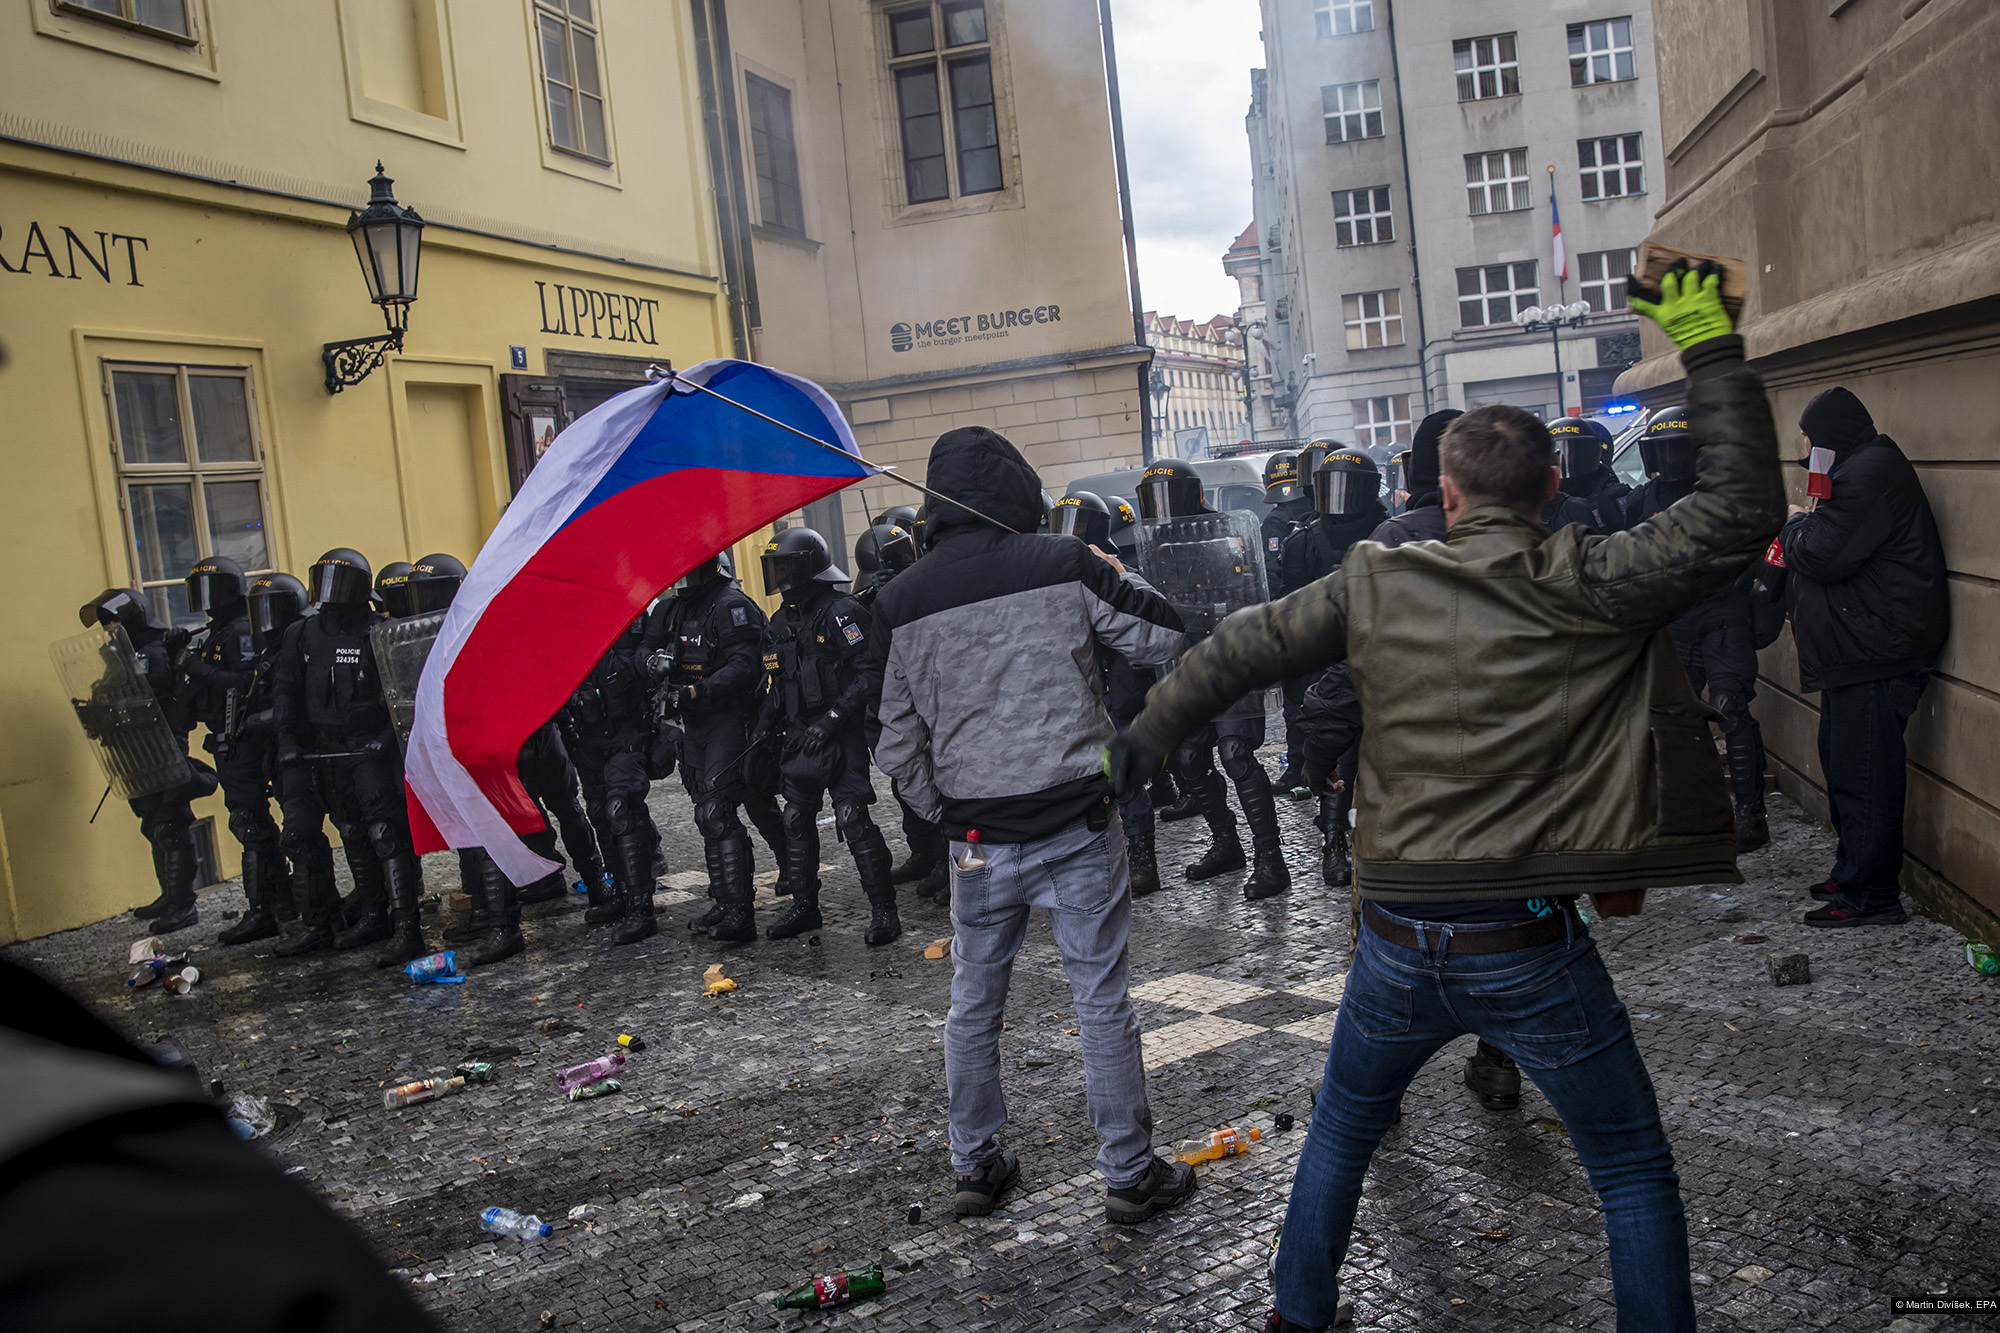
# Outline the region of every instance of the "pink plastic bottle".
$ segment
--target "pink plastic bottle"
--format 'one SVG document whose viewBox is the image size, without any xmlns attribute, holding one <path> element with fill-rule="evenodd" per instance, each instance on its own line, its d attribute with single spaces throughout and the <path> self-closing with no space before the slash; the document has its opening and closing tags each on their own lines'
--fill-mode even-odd
<svg viewBox="0 0 2000 1333">
<path fill-rule="evenodd" d="M 577 1086 L 598 1081 L 618 1072 L 626 1061 L 627 1057 L 625 1050 L 617 1050 L 589 1062 L 563 1070 L 557 1076 L 558 1085 L 565 1091 Z"/>
</svg>

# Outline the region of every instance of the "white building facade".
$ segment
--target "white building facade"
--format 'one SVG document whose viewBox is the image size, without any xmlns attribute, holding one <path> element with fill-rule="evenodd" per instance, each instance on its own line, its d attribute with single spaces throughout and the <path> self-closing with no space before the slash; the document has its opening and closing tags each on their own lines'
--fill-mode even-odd
<svg viewBox="0 0 2000 1333">
<path fill-rule="evenodd" d="M 1221 314 L 1201 323 L 1146 311 L 1147 341 L 1154 351 L 1151 379 L 1158 453 L 1184 458 L 1209 457 L 1250 441 L 1250 431 L 1245 415 L 1246 362 L 1235 320 Z"/>
</svg>

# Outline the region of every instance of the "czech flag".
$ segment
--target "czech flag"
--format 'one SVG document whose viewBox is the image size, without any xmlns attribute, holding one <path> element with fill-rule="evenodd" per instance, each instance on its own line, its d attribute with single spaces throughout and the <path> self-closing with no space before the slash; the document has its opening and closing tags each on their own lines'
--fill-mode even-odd
<svg viewBox="0 0 2000 1333">
<path fill-rule="evenodd" d="M 863 462 L 848 425 L 831 397 L 815 383 L 759 365 L 723 358 L 621 394 L 576 420 L 550 447 L 490 535 L 451 606 L 424 667 L 406 754 L 406 788 L 416 850 L 483 847 L 513 882 L 523 886 L 559 868 L 530 851 L 517 836 L 543 828 L 543 816 L 518 779 L 517 756 L 528 735 L 552 717 L 615 639 L 665 589 L 695 564 L 792 511 L 879 471 Z"/>
<path fill-rule="evenodd" d="M 1816 499 L 1830 499 L 1832 495 L 1830 472 L 1835 460 L 1834 450 L 1828 448 L 1816 446 L 1811 448 L 1808 462 L 1809 474 L 1807 493 L 1809 497 Z"/>
<path fill-rule="evenodd" d="M 1552 226 L 1552 251 L 1553 265 L 1557 274 L 1559 285 L 1567 280 L 1567 269 L 1566 254 L 1555 191 L 1553 169 L 1551 169 L 1550 180 Z"/>
</svg>

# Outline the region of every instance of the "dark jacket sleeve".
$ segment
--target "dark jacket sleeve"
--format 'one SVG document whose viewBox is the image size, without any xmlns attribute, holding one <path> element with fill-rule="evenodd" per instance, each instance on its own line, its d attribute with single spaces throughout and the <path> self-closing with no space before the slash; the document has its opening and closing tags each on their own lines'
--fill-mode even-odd
<svg viewBox="0 0 2000 1333">
<path fill-rule="evenodd" d="M 1095 640 L 1139 666 L 1161 665 L 1172 660 L 1185 643 L 1184 625 L 1178 613 L 1168 601 L 1136 574 L 1120 573 L 1078 541 L 1077 576 L 1084 589 Z"/>
<path fill-rule="evenodd" d="M 304 669 L 302 635 L 305 622 L 300 620 L 285 629 L 272 668 L 272 693 L 275 723 L 280 746 L 305 751 L 308 731 L 304 694 Z"/>
<path fill-rule="evenodd" d="M 1637 632 L 1663 627 L 1739 576 L 1750 560 L 1760 556 L 1783 522 L 1786 507 L 1773 420 L 1761 379 L 1743 366 L 1741 337 L 1729 335 L 1700 344 L 1682 355 L 1690 380 L 1687 420 L 1699 450 L 1694 493 L 1651 518 L 1615 534 L 1582 536 L 1578 545 L 1579 575 L 1586 596 L 1604 619 Z"/>
<path fill-rule="evenodd" d="M 765 637 L 765 619 L 761 610 L 746 597 L 738 598 L 733 594 L 719 600 L 709 616 L 707 631 L 714 636 L 722 658 L 707 674 L 700 691 L 701 698 L 708 703 L 746 698 L 756 690 L 763 673 L 762 647 Z M 745 609 L 745 623 L 740 626 L 733 623 L 732 610 Z"/>
<path fill-rule="evenodd" d="M 1251 690 L 1321 670 L 1346 658 L 1347 601 L 1343 569 L 1277 601 L 1238 611 L 1224 619 L 1213 633 L 1188 653 L 1148 694 L 1146 707 L 1130 728 L 1135 741 L 1154 755 L 1166 756 L 1184 739 Z"/>
<path fill-rule="evenodd" d="M 866 661 L 873 636 L 873 618 L 867 608 L 850 596 L 837 598 L 825 615 L 830 623 L 836 611 L 846 615 L 861 633 L 860 643 L 849 641 L 843 633 L 834 645 L 841 653 L 848 672 L 848 681 L 831 705 L 845 719 L 853 719 L 865 726 L 867 710 L 872 691 Z M 836 638 L 829 635 L 830 644 Z"/>
<path fill-rule="evenodd" d="M 1842 469 L 1833 495 L 1808 513 L 1792 517 L 1781 537 L 1787 569 L 1819 583 L 1840 583 L 1854 577 L 1896 531 L 1901 517 L 1897 481 L 1865 454 L 1856 458 L 1852 470 Z"/>
<path fill-rule="evenodd" d="M 1316 791 L 1323 789 L 1341 755 L 1359 742 L 1362 728 L 1361 707 L 1345 662 L 1330 668 L 1307 689 L 1299 710 L 1298 723 L 1308 784 Z"/>
</svg>

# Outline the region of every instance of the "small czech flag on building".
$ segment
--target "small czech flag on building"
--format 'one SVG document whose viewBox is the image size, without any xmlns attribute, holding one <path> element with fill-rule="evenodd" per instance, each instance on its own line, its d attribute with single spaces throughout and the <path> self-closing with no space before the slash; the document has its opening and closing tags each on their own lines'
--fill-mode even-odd
<svg viewBox="0 0 2000 1333">
<path fill-rule="evenodd" d="M 1835 460 L 1834 451 L 1828 448 L 1815 446 L 1811 450 L 1808 464 L 1809 474 L 1807 493 L 1809 497 L 1823 500 L 1832 498 L 1830 472 Z"/>
</svg>

